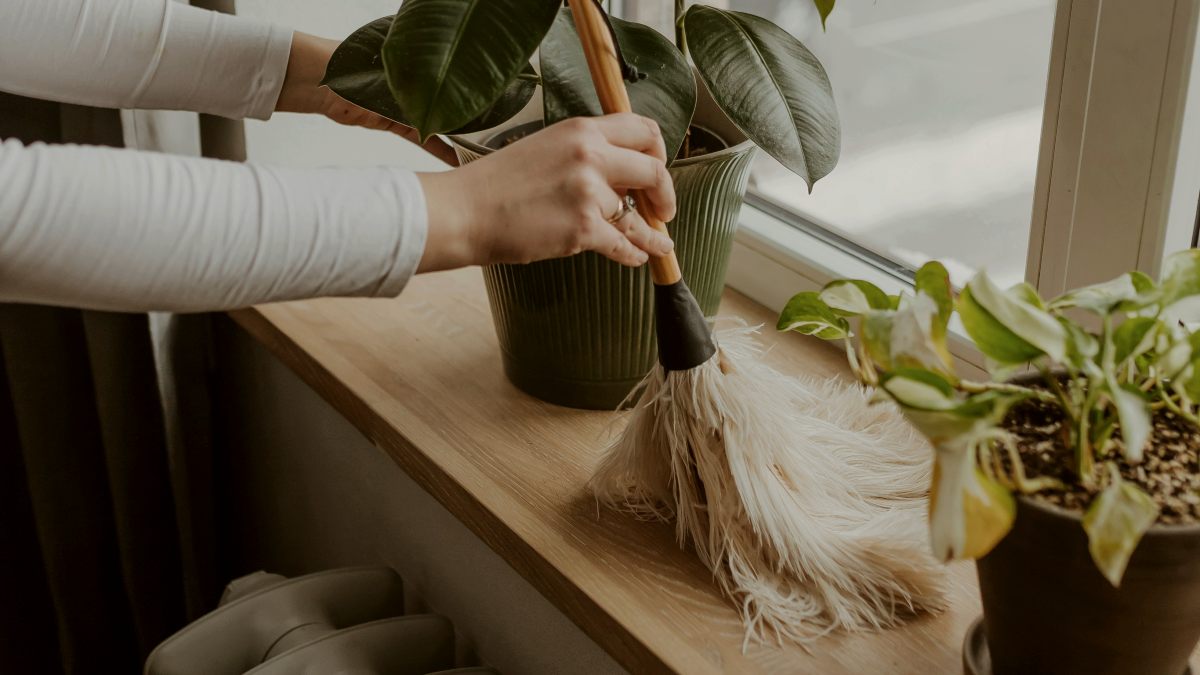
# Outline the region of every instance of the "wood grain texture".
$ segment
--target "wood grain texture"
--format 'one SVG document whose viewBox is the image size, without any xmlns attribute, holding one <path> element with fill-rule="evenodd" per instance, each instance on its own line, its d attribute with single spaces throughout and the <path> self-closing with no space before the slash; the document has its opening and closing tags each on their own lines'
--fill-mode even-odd
<svg viewBox="0 0 1200 675">
<path fill-rule="evenodd" d="M 233 318 L 286 364 L 631 672 L 722 673 L 921 674 L 961 672 L 959 649 L 966 627 L 979 612 L 973 568 L 960 562 L 947 569 L 952 604 L 943 615 L 919 618 L 902 628 L 875 634 L 833 635 L 808 648 L 752 645 L 743 653 L 743 633 L 738 616 L 695 557 L 677 546 L 672 527 L 598 510 L 584 485 L 619 425 L 617 414 L 565 409 L 537 401 L 515 389 L 504 377 L 482 281 L 477 270 L 461 270 L 416 278 L 396 300 L 316 300 L 260 307 L 232 313 Z M 818 341 L 768 330 L 763 339 L 773 347 L 768 359 L 782 371 L 823 377 L 846 377 L 841 354 Z M 771 325 L 775 317 L 734 292 L 726 293 L 722 314 Z"/>
</svg>

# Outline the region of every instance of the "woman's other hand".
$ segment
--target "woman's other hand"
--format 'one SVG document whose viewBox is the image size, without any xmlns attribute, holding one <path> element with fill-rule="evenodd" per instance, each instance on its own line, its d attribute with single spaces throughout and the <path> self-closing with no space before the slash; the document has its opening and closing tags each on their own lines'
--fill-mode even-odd
<svg viewBox="0 0 1200 675">
<path fill-rule="evenodd" d="M 617 218 L 626 189 L 640 190 L 652 212 L 665 222 L 675 217 L 675 197 L 659 126 L 651 120 L 631 113 L 592 118 L 573 118 L 548 127 L 487 156 L 449 172 L 420 174 L 429 213 L 429 234 L 420 272 L 477 264 L 520 263 L 566 256 L 589 249 L 628 266 L 642 265 L 650 255 L 664 255 L 673 249 L 670 238 L 652 229 L 635 210 Z"/>
<path fill-rule="evenodd" d="M 357 106 L 341 98 L 330 89 L 320 85 L 330 58 L 339 42 L 296 31 L 294 35 L 284 84 L 275 109 L 279 111 L 321 114 L 338 123 L 394 133 L 422 147 L 441 160 L 453 166 L 459 164 L 452 147 L 436 136 L 421 144 L 416 130 Z"/>
</svg>

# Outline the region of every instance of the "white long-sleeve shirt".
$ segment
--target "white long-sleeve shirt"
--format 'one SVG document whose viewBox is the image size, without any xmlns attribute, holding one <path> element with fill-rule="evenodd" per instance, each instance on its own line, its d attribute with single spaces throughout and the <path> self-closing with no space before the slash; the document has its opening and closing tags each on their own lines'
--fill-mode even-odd
<svg viewBox="0 0 1200 675">
<path fill-rule="evenodd" d="M 393 168 L 295 170 L 115 149 L 19 143 L 13 139 L 0 144 L 0 301 L 43 303 L 129 311 L 189 311 L 233 308 L 257 303 L 316 296 L 395 296 L 414 273 L 424 249 L 428 216 L 423 194 L 414 173 Z M 191 110 L 236 118 L 269 118 L 280 93 L 291 45 L 292 31 L 163 0 L 0 0 L 0 90 L 55 101 L 105 107 Z"/>
</svg>

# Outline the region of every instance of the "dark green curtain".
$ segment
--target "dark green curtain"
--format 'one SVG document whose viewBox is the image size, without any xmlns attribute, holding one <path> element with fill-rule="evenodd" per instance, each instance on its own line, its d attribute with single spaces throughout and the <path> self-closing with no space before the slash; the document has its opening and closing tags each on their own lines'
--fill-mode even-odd
<svg viewBox="0 0 1200 675">
<path fill-rule="evenodd" d="M 137 673 L 151 648 L 186 623 L 189 612 L 181 554 L 181 519 L 173 484 L 160 386 L 149 316 L 22 305 L 0 305 L 0 584 L 0 673 Z M 0 94 L 0 137 L 32 141 L 120 144 L 122 136 L 119 113 L 53 104 Z"/>
</svg>

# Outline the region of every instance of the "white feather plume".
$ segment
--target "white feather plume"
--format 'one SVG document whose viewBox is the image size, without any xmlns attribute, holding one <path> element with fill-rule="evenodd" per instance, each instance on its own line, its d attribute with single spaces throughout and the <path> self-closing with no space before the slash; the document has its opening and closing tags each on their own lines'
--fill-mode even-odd
<svg viewBox="0 0 1200 675">
<path fill-rule="evenodd" d="M 693 547 L 723 590 L 739 606 L 749 638 L 774 637 L 804 642 L 834 630 L 878 629 L 898 624 L 904 617 L 944 607 L 943 570 L 928 552 L 925 519 L 931 455 L 926 444 L 891 405 L 870 405 L 864 389 L 838 382 L 784 376 L 761 362 L 754 329 L 741 326 L 718 332 L 719 355 L 691 371 L 665 373 L 659 366 L 640 384 L 640 396 L 624 432 L 602 462 L 590 485 L 600 502 L 645 517 L 675 521 L 679 543 Z"/>
</svg>

